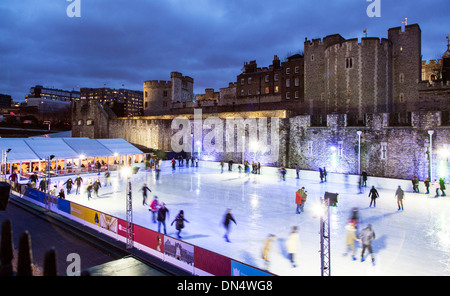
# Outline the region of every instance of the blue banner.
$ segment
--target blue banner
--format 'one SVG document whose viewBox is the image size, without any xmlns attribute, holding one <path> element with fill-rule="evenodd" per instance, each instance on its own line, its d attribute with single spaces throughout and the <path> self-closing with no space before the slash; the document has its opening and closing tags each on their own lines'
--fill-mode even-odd
<svg viewBox="0 0 450 296">
<path fill-rule="evenodd" d="M 273 274 L 264 271 L 256 268 L 242 263 L 231 260 L 231 276 L 273 276 Z"/>
</svg>

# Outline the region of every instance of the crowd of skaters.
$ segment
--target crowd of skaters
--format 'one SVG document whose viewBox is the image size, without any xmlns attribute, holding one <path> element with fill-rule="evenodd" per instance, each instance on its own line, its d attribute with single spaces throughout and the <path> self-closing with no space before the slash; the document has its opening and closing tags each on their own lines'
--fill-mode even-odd
<svg viewBox="0 0 450 296">
<path fill-rule="evenodd" d="M 365 260 L 365 251 L 369 251 L 373 265 L 375 261 L 372 249 L 371 243 L 375 238 L 375 232 L 370 224 L 360 231 L 358 231 L 359 221 L 356 207 L 352 212 L 347 225 L 345 227 L 347 234 L 344 256 L 350 247 L 352 251 L 352 259 L 356 261 L 356 242 L 361 242 L 361 263 Z M 158 224 L 158 232 L 162 231 L 167 234 L 166 220 L 169 220 L 169 210 L 164 202 L 160 203 L 156 194 L 153 200 L 149 206 L 149 210 L 152 214 L 152 222 Z M 298 251 L 300 243 L 297 226 L 293 226 L 291 232 L 286 240 L 287 258 L 295 269 L 296 263 L 295 256 Z M 48 182 L 45 177 L 38 181 L 37 175 L 33 174 L 30 178 L 29 186 L 33 187 L 45 192 L 48 190 L 49 194 L 65 199 L 65 193 L 63 188 L 57 191 L 57 184 L 50 188 Z M 431 184 L 427 178 L 424 182 L 427 195 L 431 192 L 436 193 L 435 197 L 441 196 L 445 196 L 445 181 L 441 178 Z M 262 258 L 264 262 L 265 269 L 268 270 L 270 263 L 271 246 L 277 238 L 274 234 L 269 234 L 264 243 L 262 251 Z M 83 179 L 79 174 L 73 180 L 70 176 L 61 186 L 66 188 L 67 194 L 71 194 L 73 187 L 76 187 L 76 195 L 81 194 L 81 188 L 83 183 Z M 226 242 L 230 242 L 230 227 L 232 222 L 237 225 L 237 222 L 231 213 L 231 209 L 227 209 L 222 222 L 225 232 L 223 237 Z M 180 210 L 171 223 L 172 227 L 175 223 L 176 236 L 181 239 L 181 233 L 185 226 L 185 222 L 190 223 L 185 217 L 184 211 Z M 295 199 L 296 209 L 296 214 L 303 213 L 307 197 L 307 192 L 303 186 L 296 193 Z M 98 196 L 99 190 L 102 186 L 98 177 L 93 180 L 89 179 L 85 188 L 88 199 L 92 198 L 92 194 Z M 397 200 L 398 210 L 403 210 L 403 204 L 404 192 L 400 185 L 395 192 L 395 196 Z M 379 193 L 373 185 L 369 193 L 370 202 L 369 207 L 376 206 L 376 199 L 380 197 Z M 142 205 L 147 206 L 147 192 L 152 192 L 145 183 L 142 188 L 143 200 Z M 260 174 L 261 170 L 261 164 L 253 162 L 251 165 L 251 173 L 256 174 Z M 320 182 L 326 182 L 327 173 L 325 167 L 319 169 Z M 419 181 L 416 176 L 412 180 L 412 184 L 413 192 L 419 193 Z M 360 187 L 367 187 L 367 175 L 364 171 L 361 175 Z M 186 167 L 191 162 L 191 166 L 198 166 L 198 160 L 195 157 L 186 159 Z M 105 181 L 104 186 L 111 185 L 110 172 L 106 170 L 104 178 Z M 279 167 L 280 179 L 285 180 L 286 170 L 284 167 Z M 244 160 L 244 172 L 250 174 L 250 163 Z M 228 161 L 228 170 L 232 172 L 233 161 Z M 17 180 L 17 176 L 14 172 L 10 177 L 11 182 Z M 183 166 L 184 159 L 178 156 L 178 165 Z M 299 179 L 299 166 L 295 164 L 297 179 Z M 173 169 L 176 163 L 175 157 L 171 160 Z M 155 165 L 155 169 L 159 172 L 160 162 Z M 223 160 L 220 164 L 223 173 L 224 164 Z M 243 168 L 238 165 L 239 173 Z"/>
</svg>

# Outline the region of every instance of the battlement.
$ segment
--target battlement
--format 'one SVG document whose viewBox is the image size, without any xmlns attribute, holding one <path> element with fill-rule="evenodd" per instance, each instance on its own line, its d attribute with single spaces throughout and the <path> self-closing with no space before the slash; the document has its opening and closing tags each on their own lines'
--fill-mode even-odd
<svg viewBox="0 0 450 296">
<path fill-rule="evenodd" d="M 441 65 L 442 63 L 442 59 L 438 59 L 440 60 L 431 60 L 427 61 L 423 60 L 422 62 L 422 66 L 431 65 Z"/>
<path fill-rule="evenodd" d="M 404 31 L 403 31 L 401 26 L 388 29 L 388 33 L 391 34 L 408 33 L 412 33 L 421 32 L 420 26 L 417 24 L 410 24 L 412 25 L 407 25 L 404 27 Z"/>
<path fill-rule="evenodd" d="M 144 88 L 171 88 L 172 84 L 172 82 L 171 81 L 159 80 L 150 80 L 144 82 Z"/>
</svg>

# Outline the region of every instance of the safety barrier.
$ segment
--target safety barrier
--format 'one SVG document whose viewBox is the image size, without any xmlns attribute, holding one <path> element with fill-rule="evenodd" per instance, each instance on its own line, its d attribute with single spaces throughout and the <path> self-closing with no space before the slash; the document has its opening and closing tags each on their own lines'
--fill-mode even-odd
<svg viewBox="0 0 450 296">
<path fill-rule="evenodd" d="M 163 234 L 146 228 L 137 224 L 133 224 L 133 246 L 138 249 L 189 272 L 193 275 L 206 276 L 273 276 L 273 274 L 222 255 Z M 126 231 L 127 222 L 121 219 L 88 207 L 80 205 L 71 201 L 55 197 L 24 185 L 19 184 L 15 189 L 19 189 L 22 198 L 48 210 L 96 230 L 97 231 L 122 242 L 126 242 L 127 235 Z"/>
</svg>

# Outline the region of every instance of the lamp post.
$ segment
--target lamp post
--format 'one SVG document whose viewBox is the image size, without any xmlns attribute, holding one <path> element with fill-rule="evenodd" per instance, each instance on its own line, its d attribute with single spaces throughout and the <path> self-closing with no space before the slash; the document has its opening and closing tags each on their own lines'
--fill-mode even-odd
<svg viewBox="0 0 450 296">
<path fill-rule="evenodd" d="M 430 143 L 429 146 L 429 174 L 430 182 L 433 182 L 432 173 L 432 136 L 434 133 L 433 129 L 428 131 Z"/>
<path fill-rule="evenodd" d="M 9 148 L 6 150 L 1 151 L 3 152 L 2 157 L 3 158 L 2 161 L 3 161 L 4 158 L 4 177 L 6 181 L 7 169 L 7 152 L 8 154 L 11 150 L 11 148 Z"/>
<path fill-rule="evenodd" d="M 358 175 L 361 175 L 361 137 L 362 131 L 357 131 L 358 139 Z"/>
</svg>

